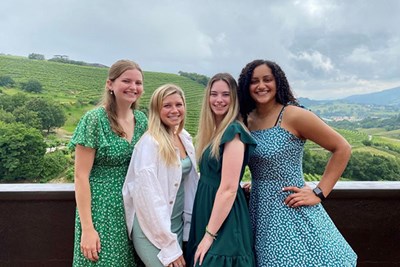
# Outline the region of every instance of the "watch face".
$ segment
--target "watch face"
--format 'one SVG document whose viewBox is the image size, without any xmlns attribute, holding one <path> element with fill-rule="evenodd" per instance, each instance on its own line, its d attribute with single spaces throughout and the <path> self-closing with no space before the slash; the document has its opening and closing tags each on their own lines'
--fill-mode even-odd
<svg viewBox="0 0 400 267">
<path fill-rule="evenodd" d="M 322 193 L 322 191 L 319 187 L 315 187 L 317 188 L 313 188 L 315 189 L 313 190 L 316 195 L 318 195 Z"/>
<path fill-rule="evenodd" d="M 322 201 L 326 198 L 325 197 L 323 194 L 322 190 L 318 187 L 317 187 L 313 189 L 314 194 L 319 197 Z"/>
</svg>

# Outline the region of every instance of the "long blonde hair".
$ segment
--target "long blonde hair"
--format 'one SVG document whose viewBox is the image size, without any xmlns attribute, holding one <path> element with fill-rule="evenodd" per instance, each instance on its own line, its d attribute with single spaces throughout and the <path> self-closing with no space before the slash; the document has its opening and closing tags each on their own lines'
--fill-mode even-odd
<svg viewBox="0 0 400 267">
<path fill-rule="evenodd" d="M 200 161 L 202 155 L 206 148 L 211 144 L 211 152 L 210 156 L 219 159 L 219 148 L 222 136 L 229 124 L 236 120 L 238 118 L 239 108 L 237 93 L 237 84 L 234 78 L 229 73 L 218 73 L 210 79 L 206 88 L 201 110 L 200 119 L 196 141 L 197 146 L 196 155 L 197 159 Z M 218 126 L 216 124 L 215 116 L 211 109 L 209 101 L 212 87 L 215 82 L 220 80 L 225 82 L 228 86 L 230 90 L 230 98 L 231 102 L 228 110 L 225 116 Z"/>
<path fill-rule="evenodd" d="M 124 138 L 126 135 L 122 127 L 118 122 L 117 117 L 117 104 L 116 99 L 114 94 L 111 94 L 107 86 L 107 82 L 106 81 L 105 89 L 101 103 L 102 106 L 104 106 L 110 122 L 111 128 L 115 133 Z M 118 60 L 111 66 L 108 72 L 108 76 L 107 80 L 109 80 L 113 82 L 119 77 L 127 70 L 138 70 L 141 74 L 144 79 L 143 73 L 139 65 L 133 61 L 127 60 Z M 131 106 L 132 111 L 138 107 L 138 101 L 135 101 Z"/>
<path fill-rule="evenodd" d="M 173 134 L 179 134 L 184 127 L 185 121 L 185 115 L 181 122 L 176 130 L 168 128 L 162 121 L 160 115 L 164 99 L 169 96 L 174 94 L 178 94 L 182 99 L 185 110 L 186 110 L 186 103 L 184 93 L 182 89 L 176 85 L 172 84 L 165 84 L 156 89 L 153 93 L 150 100 L 149 111 L 148 131 L 151 136 L 158 142 L 161 156 L 165 161 L 167 165 L 178 164 L 178 160 L 173 142 Z"/>
</svg>

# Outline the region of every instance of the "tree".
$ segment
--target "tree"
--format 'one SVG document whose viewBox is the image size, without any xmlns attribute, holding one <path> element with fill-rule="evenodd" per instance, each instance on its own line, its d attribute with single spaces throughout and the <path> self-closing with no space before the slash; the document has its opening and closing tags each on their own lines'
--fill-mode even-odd
<svg viewBox="0 0 400 267">
<path fill-rule="evenodd" d="M 41 181 L 47 181 L 53 178 L 57 177 L 64 171 L 65 171 L 68 166 L 68 160 L 62 151 L 58 151 L 54 152 L 45 154 L 44 158 L 44 162 L 42 171 L 40 175 L 42 179 Z"/>
<path fill-rule="evenodd" d="M 42 86 L 40 82 L 32 79 L 33 80 L 30 80 L 26 83 L 22 83 L 22 85 L 21 89 L 28 92 L 39 93 L 42 91 Z"/>
<path fill-rule="evenodd" d="M 22 93 L 18 93 L 16 94 L 11 96 L 5 95 L 0 95 L 0 108 L 4 109 L 5 111 L 10 112 L 12 113 L 17 107 L 21 107 L 25 105 L 25 104 L 28 100 L 28 97 L 26 96 L 27 95 Z"/>
<path fill-rule="evenodd" d="M 42 130 L 47 130 L 48 134 L 53 127 L 59 127 L 63 126 L 66 120 L 66 116 L 64 111 L 61 106 L 55 103 L 50 102 L 40 98 L 36 98 L 29 100 L 26 104 L 26 108 L 37 113 L 41 121 L 42 126 Z"/>
<path fill-rule="evenodd" d="M 28 57 L 29 59 L 40 60 L 45 60 L 45 56 L 41 54 L 33 53 L 29 54 Z"/>
<path fill-rule="evenodd" d="M 43 158 L 45 153 L 46 145 L 40 132 L 36 129 L 31 128 L 19 123 L 12 123 L 8 124 L 0 121 L 0 178 L 3 182 L 19 180 L 32 179 L 37 178 L 42 171 L 43 167 Z"/>
<path fill-rule="evenodd" d="M 43 89 L 43 87 L 41 83 L 39 81 L 35 80 L 30 80 L 26 83 L 21 83 L 21 89 L 27 92 L 36 93 L 41 93 Z"/>
<path fill-rule="evenodd" d="M 9 76 L 0 76 L 0 86 L 7 87 L 13 87 L 15 85 L 15 81 Z"/>
<path fill-rule="evenodd" d="M 209 78 L 207 76 L 195 73 L 189 73 L 180 71 L 177 73 L 181 76 L 186 77 L 203 85 L 206 86 L 209 80 Z"/>
<path fill-rule="evenodd" d="M 13 114 L 4 110 L 0 108 L 0 121 L 2 121 L 6 123 L 11 123 L 16 121 L 16 120 Z"/>
<path fill-rule="evenodd" d="M 25 106 L 21 106 L 23 107 L 18 107 L 13 111 L 12 115 L 14 115 L 16 123 L 17 122 L 19 122 L 24 124 L 30 127 L 35 128 L 39 130 L 42 130 L 42 123 L 37 112 L 30 110 Z"/>
</svg>

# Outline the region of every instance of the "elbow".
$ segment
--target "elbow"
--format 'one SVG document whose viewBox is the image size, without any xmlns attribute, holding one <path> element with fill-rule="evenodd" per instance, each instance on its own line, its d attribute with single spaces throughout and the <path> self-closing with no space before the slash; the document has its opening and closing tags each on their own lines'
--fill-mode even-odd
<svg viewBox="0 0 400 267">
<path fill-rule="evenodd" d="M 238 187 L 236 186 L 226 186 L 218 189 L 220 195 L 221 194 L 224 198 L 224 199 L 228 200 L 232 198 L 236 198 Z"/>
<path fill-rule="evenodd" d="M 338 144 L 336 148 L 332 151 L 333 153 L 341 157 L 341 158 L 349 160 L 351 156 L 352 147 L 351 146 L 345 139 L 344 141 Z"/>
<path fill-rule="evenodd" d="M 344 153 L 348 159 L 349 158 L 350 158 L 352 152 L 352 148 L 350 144 L 346 141 L 344 145 L 343 146 Z"/>
</svg>

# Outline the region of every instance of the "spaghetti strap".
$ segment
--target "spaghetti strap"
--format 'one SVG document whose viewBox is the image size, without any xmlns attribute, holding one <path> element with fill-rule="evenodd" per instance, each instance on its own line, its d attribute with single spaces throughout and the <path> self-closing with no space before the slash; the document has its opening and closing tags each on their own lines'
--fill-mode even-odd
<svg viewBox="0 0 400 267">
<path fill-rule="evenodd" d="M 280 127 L 280 126 L 282 119 L 284 110 L 286 106 L 284 105 L 281 110 L 274 125 L 274 127 L 276 126 Z"/>
</svg>

